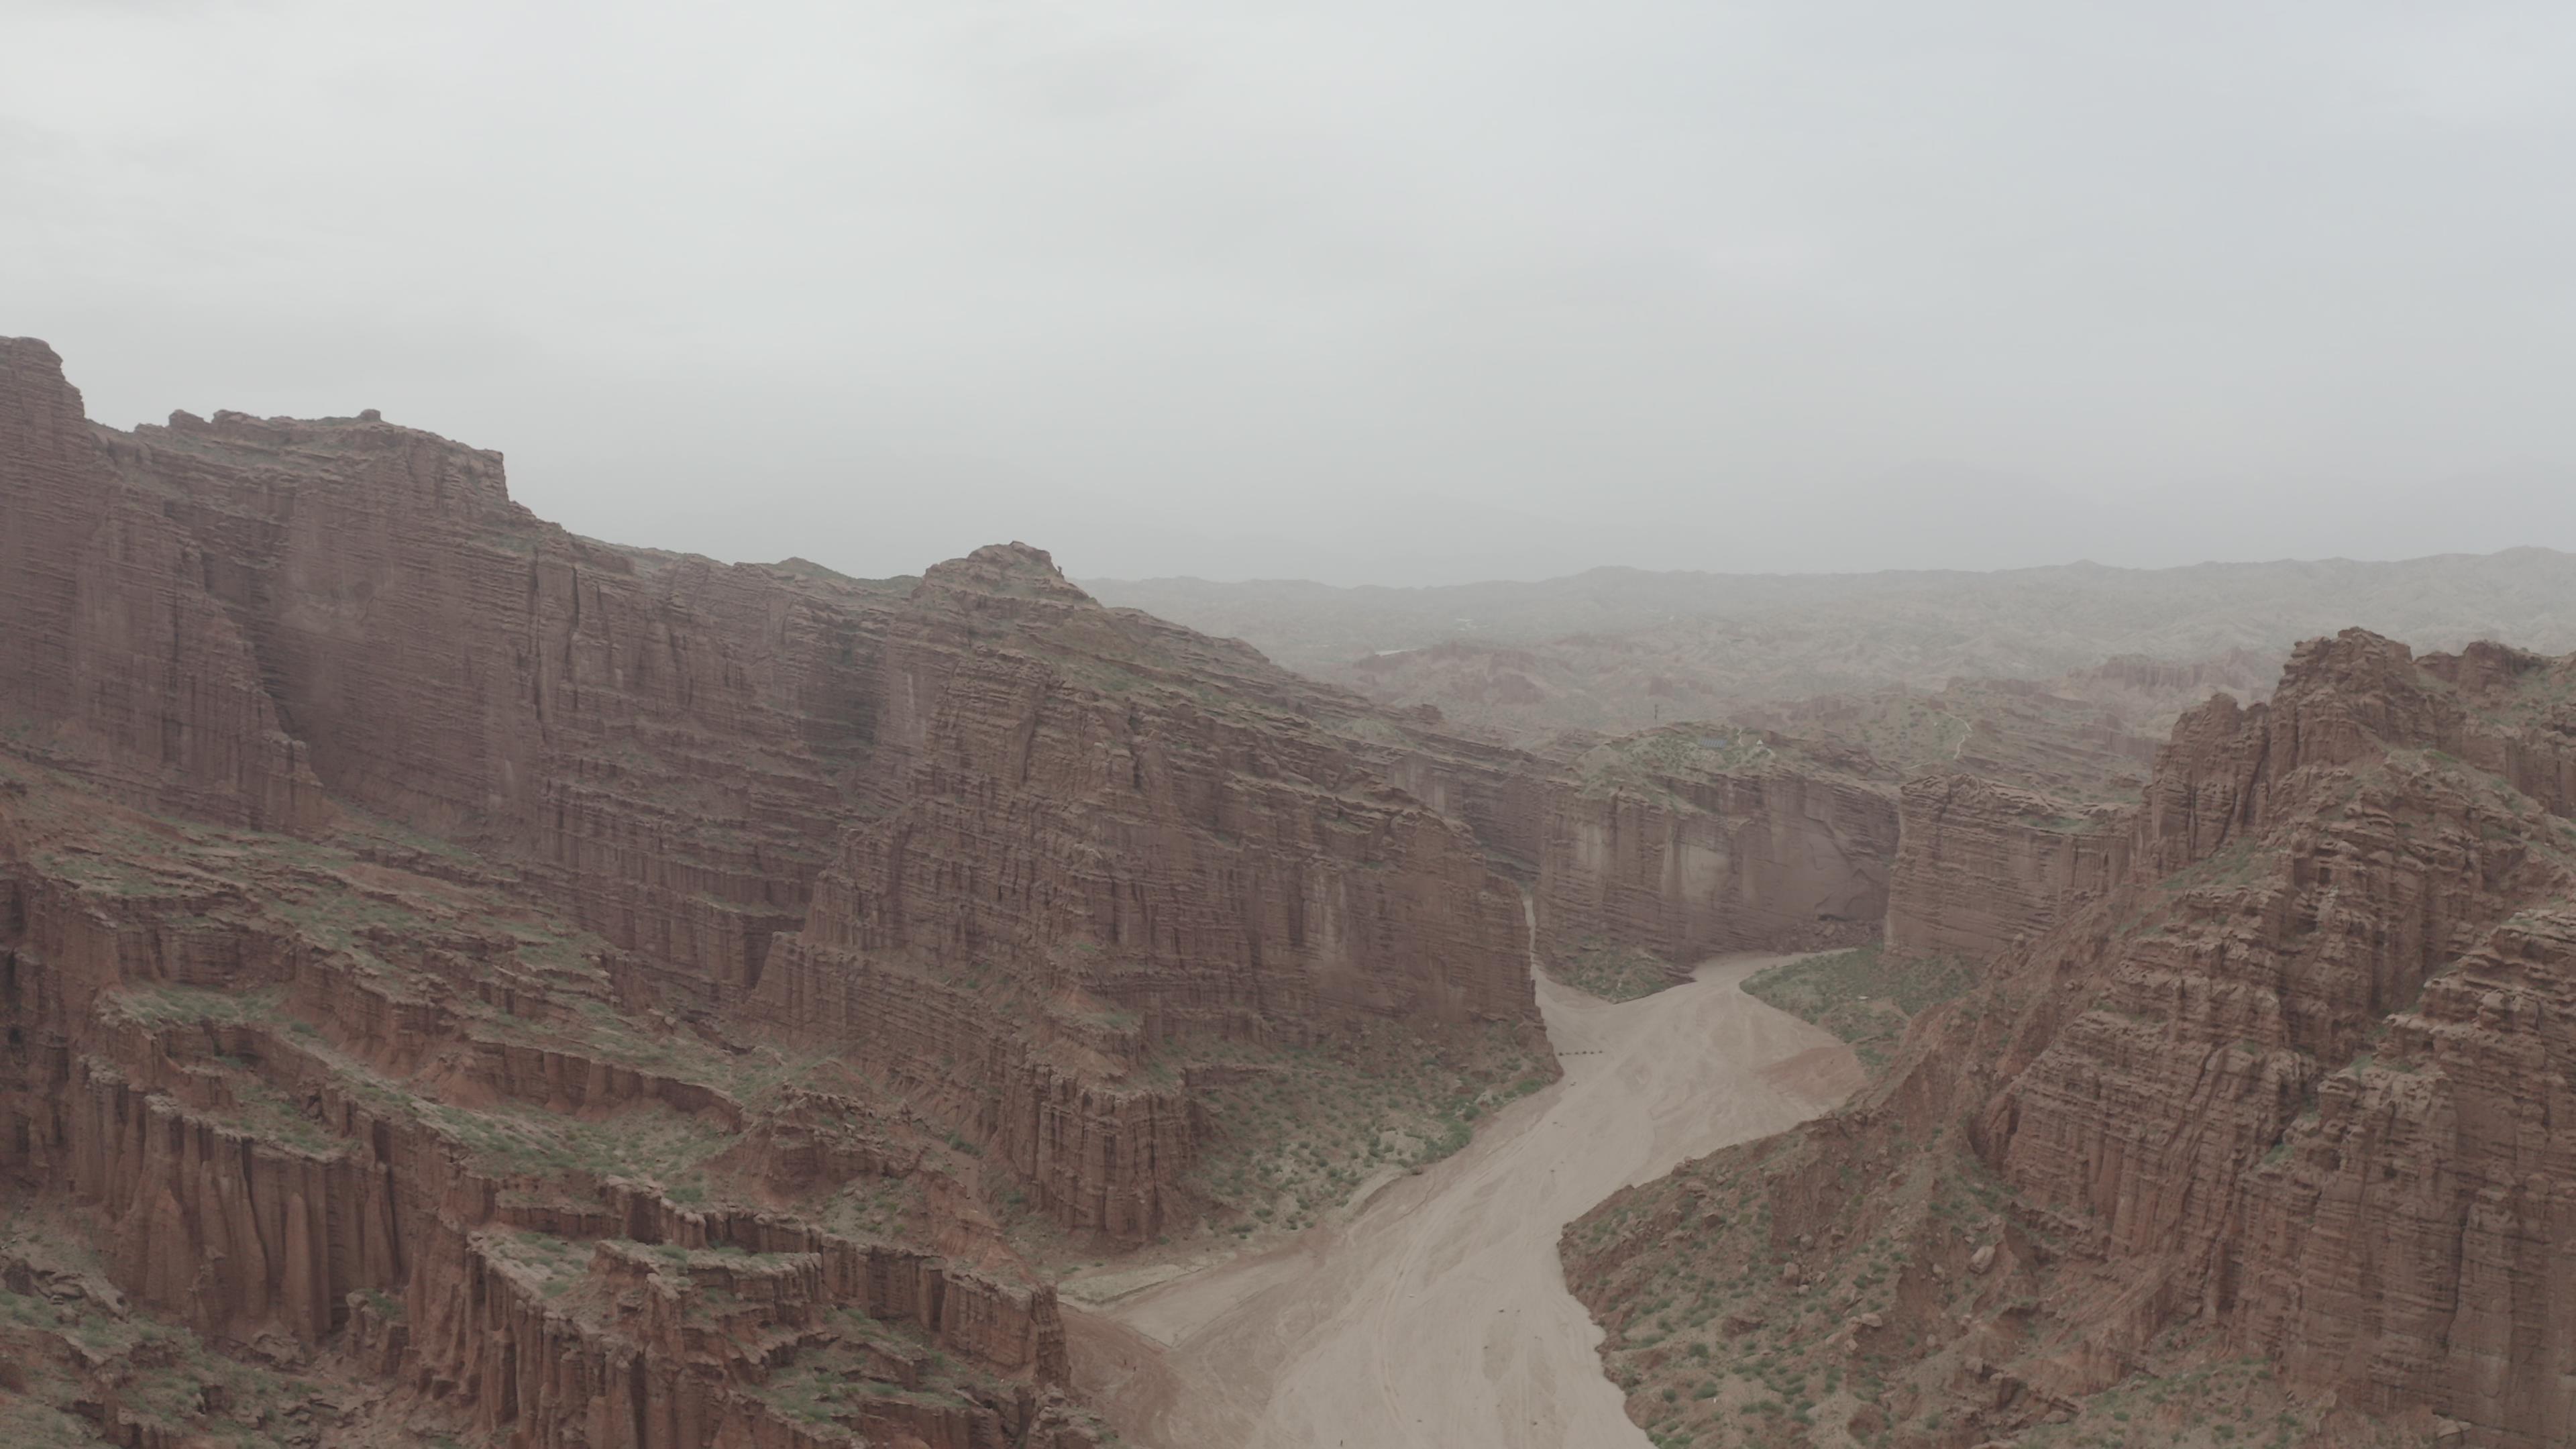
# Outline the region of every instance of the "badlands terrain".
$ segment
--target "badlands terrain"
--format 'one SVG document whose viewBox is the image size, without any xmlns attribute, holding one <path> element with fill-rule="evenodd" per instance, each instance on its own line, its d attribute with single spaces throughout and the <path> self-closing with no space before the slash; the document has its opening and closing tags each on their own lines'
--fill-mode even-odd
<svg viewBox="0 0 2576 1449">
<path fill-rule="evenodd" d="M 510 501 L 500 456 L 382 420 L 181 414 L 127 431 L 94 424 L 49 346 L 15 338 L 0 357 L 0 1443 L 730 1449 L 1489 1445 L 2548 1446 L 2576 1430 L 2576 660 L 2576 560 L 2543 551 L 2417 561 L 1790 579 L 1625 574 L 1437 592 L 1069 582 L 1040 548 L 1001 542 L 903 579 L 855 580 L 816 563 L 734 564 L 575 537 Z"/>
</svg>

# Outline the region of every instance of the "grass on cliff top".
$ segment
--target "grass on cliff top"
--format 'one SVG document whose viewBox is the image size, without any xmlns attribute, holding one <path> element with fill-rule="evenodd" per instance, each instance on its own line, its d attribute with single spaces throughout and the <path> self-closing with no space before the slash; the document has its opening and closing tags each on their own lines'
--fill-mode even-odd
<svg viewBox="0 0 2576 1449">
<path fill-rule="evenodd" d="M 1615 944 L 1589 936 L 1564 953 L 1542 952 L 1540 966 L 1551 979 L 1611 1002 L 1631 1000 L 1659 992 L 1688 979 L 1665 960 L 1641 948 Z"/>
<path fill-rule="evenodd" d="M 1964 993 L 1976 983 L 1976 965 L 1957 958 L 1891 959 L 1879 944 L 1850 950 L 1810 956 L 1764 969 L 1744 982 L 1746 994 L 1824 1028 L 1851 1045 L 1872 1075 L 1884 1069 L 1911 1017 Z"/>
<path fill-rule="evenodd" d="M 1832 722 L 1827 729 L 1857 744 L 1874 758 L 1910 775 L 1956 761 L 1973 731 L 1972 722 L 1943 707 L 1940 701 L 1917 694 L 1903 694 L 1881 700 L 1849 720 Z"/>
<path fill-rule="evenodd" d="M 1765 771 L 1780 762 L 1797 758 L 1772 747 L 1757 731 L 1714 723 L 1670 728 L 1616 739 L 1590 749 L 1575 764 L 1586 793 L 1603 794 L 1625 791 L 1661 799 L 1678 808 L 1691 808 L 1669 789 L 1668 781 L 1679 778 Z"/>
<path fill-rule="evenodd" d="M 420 1114 L 465 1149 L 480 1169 L 496 1176 L 553 1178 L 578 1175 L 594 1179 L 627 1178 L 653 1182 L 678 1202 L 703 1202 L 708 1188 L 706 1165 L 737 1140 L 735 1133 L 657 1104 L 632 1107 L 606 1118 L 586 1119 L 515 1103 L 482 1112 L 425 1102 Z"/>
</svg>

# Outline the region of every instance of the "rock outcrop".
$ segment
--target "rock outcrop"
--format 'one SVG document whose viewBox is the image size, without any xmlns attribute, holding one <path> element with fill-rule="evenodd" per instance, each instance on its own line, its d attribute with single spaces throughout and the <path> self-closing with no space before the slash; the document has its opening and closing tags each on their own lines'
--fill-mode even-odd
<svg viewBox="0 0 2576 1449">
<path fill-rule="evenodd" d="M 1639 949 L 1684 968 L 1715 952 L 1851 944 L 1876 934 L 1887 907 L 1888 869 L 1898 843 L 1896 793 L 1865 759 L 1760 732 L 1692 724 L 1594 748 L 1552 783 L 1547 833 L 1535 895 L 1539 950 L 1558 961 L 1599 942 Z"/>
<path fill-rule="evenodd" d="M 1966 773 L 1938 773 L 1910 779 L 1901 789 L 1901 839 L 1890 873 L 1884 937 L 1888 950 L 1913 957 L 1954 956 L 1985 962 L 2044 933 L 2069 907 L 2097 896 L 2126 874 L 2130 841 L 2126 812 L 2115 806 L 2082 807 Z"/>
<path fill-rule="evenodd" d="M 717 1004 L 746 989 L 773 933 L 796 928 L 869 751 L 875 638 L 887 595 L 819 572 L 733 565 L 595 544 L 540 521 L 508 498 L 500 455 L 373 419 L 266 420 L 222 412 L 100 437 L 132 494 L 152 496 L 202 552 L 205 584 L 246 636 L 281 717 L 331 796 L 431 835 L 499 854 L 543 879 L 578 921 L 662 969 L 665 988 Z"/>
<path fill-rule="evenodd" d="M 1370 1123 L 1391 1112 L 1421 1153 L 1546 1074 L 1518 890 L 1536 818 L 1513 751 L 1467 744 L 1281 671 L 1251 649 L 1096 604 L 1024 544 L 990 548 L 911 580 L 855 581 L 803 562 L 740 567 L 574 538 L 509 500 L 500 457 L 365 415 L 304 421 L 219 412 L 125 433 L 90 425 L 49 348 L 0 342 L 0 1174 L 65 1256 L 95 1249 L 123 1307 L 197 1346 L 381 1387 L 304 1413 L 288 1443 L 488 1436 L 530 1449 L 791 1449 L 853 1442 L 1077 1449 L 1095 1430 L 1063 1394 L 1064 1336 L 1036 1250 L 1091 1252 L 1217 1219 L 1250 1233 L 1291 1188 L 1243 1164 L 1294 1144 L 1315 1206 L 1386 1149 Z M 151 1445 L 231 1424 L 277 1438 L 284 1405 L 220 1405 L 185 1353 L 102 1360 L 65 1340 L 63 1406 Z"/>
<path fill-rule="evenodd" d="M 121 800 L 277 830 L 307 830 L 321 821 L 325 800 L 300 743 L 287 733 L 263 685 L 259 663 L 231 618 L 203 585 L 214 565 L 190 538 L 161 514 L 154 498 L 119 485 L 53 350 L 34 339 L 0 338 L 0 601 L 0 723 L 18 740 Z"/>
<path fill-rule="evenodd" d="M 925 1443 L 1085 1445 L 1093 1438 L 1062 1398 L 1065 1347 L 1051 1289 L 1026 1280 L 973 1211 L 892 1224 L 903 1237 L 979 1245 L 980 1268 L 905 1241 L 853 1236 L 821 1225 L 836 1194 L 938 1173 L 927 1125 L 879 1112 L 894 1151 L 816 1171 L 786 1209 L 756 1207 L 708 1172 L 721 1146 L 796 1104 L 779 1053 L 735 1054 L 659 1030 L 651 1012 L 618 1007 L 607 947 L 503 894 L 368 863 L 341 839 L 303 844 L 123 812 L 40 767 L 0 760 L 0 1162 L 22 1204 L 63 1198 L 92 1220 L 108 1276 L 133 1302 L 213 1345 L 256 1345 L 271 1362 L 340 1363 L 400 1387 L 341 1427 L 399 1411 L 557 1449 L 757 1443 L 839 1445 L 848 1429 L 909 1433 Z"/>
<path fill-rule="evenodd" d="M 2486 644 L 2418 660 L 2394 642 L 2351 631 L 2299 646 L 2266 706 L 2218 697 L 2180 720 L 2140 804 L 2040 850 L 2010 795 L 1963 785 L 1909 803 L 1943 821 L 1944 852 L 1910 859 L 1912 900 L 1956 899 L 1946 914 L 1891 920 L 1891 939 L 2001 947 L 1982 987 L 1918 1019 L 1894 1068 L 1869 1096 L 1832 1120 L 1690 1169 L 1769 1225 L 1759 1251 L 1795 1257 L 1781 1281 L 1885 1314 L 1909 1332 L 1904 1353 L 1853 1341 L 1904 1412 L 1875 1419 L 1905 1442 L 1949 1442 L 1907 1418 L 1989 1438 L 2114 1402 L 2131 1376 L 2256 1354 L 2278 1377 L 2260 1392 L 2330 1434 L 2347 1405 L 2397 1434 L 2440 1431 L 2472 1444 L 2538 1449 L 2576 1434 L 2572 1191 L 2563 1110 L 2576 1081 L 2567 1010 L 2576 997 L 2576 665 Z M 1615 1201 L 1567 1239 L 1573 1275 L 1602 1311 L 1673 1253 L 1628 1229 L 1641 1204 Z M 1892 1282 L 1858 1244 L 1903 1242 L 1903 1273 Z M 1907 1206 L 1924 1182 L 1949 1199 Z"/>
<path fill-rule="evenodd" d="M 1955 679 L 1934 693 L 1899 688 L 1740 707 L 1718 724 L 1678 725 L 1529 761 L 1522 775 L 1545 782 L 1538 894 L 1543 951 L 1552 960 L 1603 948 L 1646 952 L 1680 968 L 1713 951 L 1853 944 L 1881 930 L 1895 957 L 1984 961 L 2053 924 L 2068 902 L 2099 893 L 2126 871 L 2128 834 L 2122 807 L 2139 799 L 2158 744 L 2143 731 L 2165 728 L 2222 682 L 2242 679 L 2251 661 L 2242 654 L 2191 665 L 2123 657 L 2048 681 Z"/>
<path fill-rule="evenodd" d="M 1294 712 L 1212 691 L 1192 656 L 1208 645 L 1140 616 L 1111 614 L 1065 581 L 1042 552 L 1011 544 L 932 569 L 888 632 L 879 752 L 901 775 L 893 811 L 849 829 L 805 926 L 765 972 L 753 1008 L 778 1026 L 864 1044 L 914 1090 L 936 1094 L 961 1060 L 990 1088 L 966 1113 L 1067 1225 L 1130 1238 L 1160 1232 L 1176 1213 L 1167 1197 L 1192 1160 L 1199 1126 L 1184 1092 L 1145 1084 L 1141 1066 L 1155 1044 L 1191 1037 L 1303 1044 L 1350 1012 L 1438 1026 L 1537 1022 L 1518 899 L 1458 825 L 1381 782 L 1385 767 Z"/>
</svg>

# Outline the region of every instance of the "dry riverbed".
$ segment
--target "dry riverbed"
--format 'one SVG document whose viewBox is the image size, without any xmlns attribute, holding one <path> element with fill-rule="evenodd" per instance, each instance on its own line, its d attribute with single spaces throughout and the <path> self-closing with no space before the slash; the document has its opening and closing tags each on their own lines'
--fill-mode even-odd
<svg viewBox="0 0 2576 1449">
<path fill-rule="evenodd" d="M 1852 1051 L 1828 1033 L 1744 995 L 1738 986 L 1753 971 L 1787 958 L 1761 955 L 1707 963 L 1690 983 L 1638 1000 L 1609 1004 L 1539 977 L 1539 1003 L 1566 1078 L 1497 1114 L 1462 1153 L 1385 1185 L 1345 1221 L 1325 1223 L 1272 1251 L 1169 1278 L 1088 1312 L 1066 1305 L 1077 1381 L 1130 1440 L 1154 1449 L 1239 1445 L 1252 1449 L 1646 1449 L 1597 1359 L 1598 1330 L 1564 1286 L 1555 1246 L 1561 1227 L 1621 1186 L 1659 1176 L 1684 1159 L 1784 1128 L 1825 1110 L 1862 1083 Z"/>
</svg>

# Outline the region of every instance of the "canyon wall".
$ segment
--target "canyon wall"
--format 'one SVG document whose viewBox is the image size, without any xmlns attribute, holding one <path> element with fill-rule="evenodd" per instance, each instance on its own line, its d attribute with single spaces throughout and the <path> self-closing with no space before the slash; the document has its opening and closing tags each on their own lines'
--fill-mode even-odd
<svg viewBox="0 0 2576 1449">
<path fill-rule="evenodd" d="M 0 728 L 121 800 L 282 830 L 310 829 L 325 811 L 322 788 L 263 687 L 260 665 L 232 619 L 203 586 L 211 563 L 185 533 L 162 516 L 153 497 L 119 485 L 54 352 L 34 339 L 0 338 L 0 598 Z"/>
<path fill-rule="evenodd" d="M 678 1051 L 605 999 L 609 982 L 554 953 L 562 931 L 518 903 L 367 863 L 330 845 L 264 852 L 265 840 L 122 813 L 47 770 L 10 764 L 0 783 L 0 1165 L 22 1210 L 62 1197 L 93 1222 L 107 1275 L 134 1303 L 214 1344 L 256 1345 L 271 1362 L 334 1364 L 390 1379 L 399 1392 L 339 1426 L 353 1434 L 376 1413 L 491 1432 L 540 1449 L 679 1449 L 726 1444 L 839 1445 L 854 1428 L 961 1446 L 1089 1445 L 1093 1434 L 1063 1400 L 1064 1345 L 1051 1289 L 901 1243 L 852 1237 L 775 1208 L 682 1205 L 700 1172 L 668 1157 L 673 1137 L 713 1150 L 793 1109 L 716 1050 Z M 895 1113 L 879 1124 L 910 1149 L 806 1175 L 822 1196 L 920 1165 L 931 1148 Z M 1005 1265 L 1010 1255 L 971 1215 L 915 1227 Z M 146 1377 L 214 1371 L 146 1361 Z"/>
<path fill-rule="evenodd" d="M 227 412 L 99 436 L 131 493 L 150 497 L 201 549 L 204 582 L 251 644 L 285 727 L 306 744 L 313 770 L 333 797 L 432 835 L 503 853 L 544 879 L 582 923 L 662 967 L 666 988 L 720 1002 L 747 985 L 772 933 L 795 928 L 868 748 L 875 594 L 847 580 L 601 546 L 542 522 L 508 498 L 500 455 L 373 419 L 265 420 Z"/>
<path fill-rule="evenodd" d="M 2113 1347 L 2134 1348 L 2179 1304 L 2231 1316 L 2239 1337 L 2283 1353 L 2286 1369 L 2374 1402 L 2428 1401 L 2506 1444 L 2556 1443 L 2576 1427 L 2576 1399 L 2559 1386 L 2576 1366 L 2576 1336 L 2543 1305 L 2576 1289 L 2558 1262 L 2576 1202 L 2557 1177 L 2567 1146 L 2535 1128 L 2576 1067 L 2546 1022 L 2575 981 L 2554 941 L 2554 909 L 2576 899 L 2576 825 L 2569 824 L 2570 665 L 2488 647 L 2418 665 L 2401 645 L 2356 633 L 2300 648 L 2268 708 L 2217 700 L 2179 725 L 2137 823 L 2138 884 L 2106 910 L 2150 913 L 2154 926 L 2132 928 L 2097 911 L 2074 929 L 2109 955 L 2099 1005 L 2060 1025 L 1980 1118 L 1980 1140 L 2025 1201 L 2114 1261 L 2157 1264 L 2148 1308 L 2105 1317 L 2093 1331 Z M 2383 1326 L 2360 1343 L 2353 1328 L 2301 1337 L 2338 1303 Z M 2188 1111 L 2196 1130 L 2180 1137 L 2159 1125 Z"/>
<path fill-rule="evenodd" d="M 1856 943 L 1876 933 L 1887 908 L 1888 867 L 1897 848 L 1897 804 L 1890 786 L 1775 736 L 1708 726 L 1689 726 L 1601 745 L 1552 782 L 1536 898 L 1539 949 L 1549 959 L 1562 959 L 1597 942 L 1640 949 L 1682 968 L 1718 952 L 1794 949 Z"/>
<path fill-rule="evenodd" d="M 1711 950 L 1782 949 L 1855 943 L 1879 929 L 1898 957 L 1986 960 L 2057 921 L 2067 902 L 2099 893 L 2128 869 L 2125 806 L 2140 798 L 2160 737 L 2180 714 L 2253 666 L 2242 654 L 2187 665 L 2125 658 L 2044 681 L 1956 678 L 1934 692 L 1897 688 L 1740 706 L 1719 723 L 1675 726 L 1532 758 L 1522 773 L 1545 787 L 1538 893 L 1542 938 L 1553 960 L 1593 942 L 1651 953 L 1680 966 Z"/>
<path fill-rule="evenodd" d="M 802 933 L 781 946 L 750 1008 L 777 1026 L 863 1044 L 915 1090 L 937 1096 L 959 1061 L 977 1062 L 991 1092 L 955 1102 L 1068 1225 L 1132 1238 L 1161 1232 L 1179 1212 L 1169 1195 L 1192 1160 L 1199 1122 L 1178 1085 L 1148 1085 L 1143 1067 L 1156 1045 L 1192 1037 L 1307 1044 L 1351 1012 L 1438 1028 L 1498 1022 L 1537 1032 L 1518 898 L 1462 827 L 1382 783 L 1384 765 L 1272 699 L 1256 675 L 1214 691 L 1201 657 L 1223 646 L 1099 606 L 1064 580 L 1042 552 L 1012 544 L 933 568 L 888 630 L 879 749 L 903 780 L 894 810 L 849 828 Z M 938 963 L 975 963 L 968 981 Z"/>
<path fill-rule="evenodd" d="M 1919 776 L 1906 782 L 1900 793 L 1901 837 L 1890 872 L 1884 939 L 1888 950 L 1907 956 L 1953 956 L 1984 962 L 2045 932 L 2069 906 L 2098 895 L 2126 874 L 2130 842 L 2126 811 L 2109 805 L 2085 808 L 1964 772 Z"/>
<path fill-rule="evenodd" d="M 83 1415 L 154 1444 L 188 1434 L 483 1433 L 538 1447 L 841 1445 L 853 1433 L 959 1449 L 1089 1444 L 1089 1420 L 1062 1398 L 1063 1335 L 1029 1243 L 1091 1251 L 1252 1209 L 1190 1173 L 1211 1151 L 1260 1152 L 1271 1099 L 1336 1122 L 1432 1081 L 1441 1107 L 1546 1075 L 1511 842 L 1535 830 L 1515 751 L 1467 744 L 1281 671 L 1250 649 L 1096 604 L 1027 546 L 988 548 L 915 580 L 860 582 L 803 562 L 737 566 L 574 538 L 510 501 L 499 456 L 365 415 L 304 421 L 222 412 L 121 432 L 89 425 L 50 348 L 13 340 L 0 352 L 0 1016 L 0 1173 L 56 1258 L 100 1250 L 94 1338 L 161 1323 L 197 1349 L 97 1355 L 51 1344 Z M 296 1420 L 188 1378 L 199 1349 L 399 1385 Z M 1394 779 L 1446 792 L 1428 807 Z"/>
<path fill-rule="evenodd" d="M 2350 630 L 2297 648 L 2267 705 L 2217 697 L 2179 720 L 2140 803 L 2069 832 L 2025 819 L 2037 801 L 1965 781 L 1908 789 L 1908 832 L 1890 938 L 1907 949 L 1984 950 L 1993 964 L 1967 997 L 1917 1018 L 1890 1073 L 1837 1117 L 1683 1172 L 1744 1210 L 1715 1234 L 1772 1259 L 1730 1321 L 1805 1319 L 1808 1289 L 1860 1326 L 1818 1325 L 1819 1343 L 1849 1341 L 1885 1395 L 1850 1411 L 1854 1426 L 1910 1446 L 2003 1436 L 2072 1417 L 2128 1443 L 2132 1383 L 2218 1394 L 2205 1365 L 2254 1359 L 2272 1376 L 2186 1407 L 2230 1414 L 2264 1398 L 2329 1443 L 2399 1443 L 2430 1435 L 2507 1449 L 2563 1443 L 2576 1431 L 2575 1204 L 2562 1111 L 2576 1096 L 2576 1040 L 2564 1027 L 2576 990 L 2576 664 L 2486 644 L 2417 660 L 2403 645 Z M 1617 1200 L 1568 1233 L 1569 1270 L 1605 1320 L 1687 1250 L 1655 1244 L 1644 1198 Z M 1895 1280 L 1862 1243 L 1898 1244 Z"/>
</svg>

